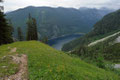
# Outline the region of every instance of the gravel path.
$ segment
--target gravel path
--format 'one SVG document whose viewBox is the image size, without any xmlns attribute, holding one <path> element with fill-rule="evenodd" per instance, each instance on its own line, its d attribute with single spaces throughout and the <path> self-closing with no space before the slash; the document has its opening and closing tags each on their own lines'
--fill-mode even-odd
<svg viewBox="0 0 120 80">
<path fill-rule="evenodd" d="M 115 64 L 114 68 L 118 69 L 119 67 L 120 69 L 120 64 Z"/>
<path fill-rule="evenodd" d="M 116 40 L 115 42 L 118 43 L 120 43 L 120 35 Z"/>
<path fill-rule="evenodd" d="M 88 43 L 88 46 L 92 46 L 100 42 L 102 42 L 116 35 L 120 33 L 120 31 L 118 32 L 106 37 L 99 40 L 97 40 L 93 42 L 92 41 L 89 45 Z M 119 40 L 120 42 L 120 39 Z"/>
<path fill-rule="evenodd" d="M 13 57 L 13 61 L 17 63 L 17 64 L 21 64 L 19 66 L 19 71 L 15 74 L 5 78 L 4 80 L 28 80 L 28 76 L 27 73 L 28 75 L 27 64 L 27 55 L 23 54 L 20 56 L 17 54 L 15 56 L 11 56 Z"/>
</svg>

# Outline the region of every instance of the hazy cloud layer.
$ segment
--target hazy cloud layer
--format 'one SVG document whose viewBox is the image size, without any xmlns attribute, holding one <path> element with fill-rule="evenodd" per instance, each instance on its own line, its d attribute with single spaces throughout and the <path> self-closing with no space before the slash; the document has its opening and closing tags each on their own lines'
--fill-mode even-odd
<svg viewBox="0 0 120 80">
<path fill-rule="evenodd" d="M 97 8 L 104 7 L 117 9 L 120 8 L 120 0 L 5 0 L 4 4 L 5 8 L 5 11 L 9 11 L 14 10 L 20 8 L 22 8 L 28 6 L 44 6 L 59 7 L 59 6 L 66 7 L 71 7 L 75 8 L 84 7 L 96 7 Z"/>
</svg>

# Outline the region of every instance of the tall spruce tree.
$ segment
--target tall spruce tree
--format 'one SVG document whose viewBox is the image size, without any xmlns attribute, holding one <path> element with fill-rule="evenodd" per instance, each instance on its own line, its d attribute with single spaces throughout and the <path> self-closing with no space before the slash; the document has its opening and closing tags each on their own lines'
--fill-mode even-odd
<svg viewBox="0 0 120 80">
<path fill-rule="evenodd" d="M 0 0 L 0 2 L 3 2 L 3 0 Z"/>
<path fill-rule="evenodd" d="M 0 45 L 9 43 L 13 42 L 12 35 L 12 28 L 7 22 L 7 21 L 4 16 L 5 16 L 3 12 L 4 8 L 3 6 L 0 6 Z M 4 1 L 2 0 L 0 0 L 0 3 Z"/>
<path fill-rule="evenodd" d="M 20 27 L 17 28 L 18 35 L 18 39 L 19 41 L 23 41 L 24 40 L 23 37 L 22 31 Z"/>
<path fill-rule="evenodd" d="M 38 40 L 37 27 L 37 23 L 35 18 L 32 18 L 33 22 L 33 27 L 34 39 L 37 40 Z"/>
<path fill-rule="evenodd" d="M 0 11 L 2 12 L 4 10 L 4 6 L 0 6 Z M 4 2 L 2 1 L 4 0 L 0 0 L 0 3 Z"/>
<path fill-rule="evenodd" d="M 8 24 L 6 19 L 3 17 L 5 16 L 3 12 L 0 11 L 0 45 L 9 43 L 13 42 L 12 35 L 12 27 Z"/>
<path fill-rule="evenodd" d="M 29 15 L 27 25 L 27 40 L 38 40 L 37 27 L 36 19 L 31 17 L 30 13 Z"/>
</svg>

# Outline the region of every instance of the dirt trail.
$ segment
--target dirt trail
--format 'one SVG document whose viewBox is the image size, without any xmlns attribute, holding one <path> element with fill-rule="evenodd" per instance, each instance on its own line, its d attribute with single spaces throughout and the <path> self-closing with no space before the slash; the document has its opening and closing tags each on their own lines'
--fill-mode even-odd
<svg viewBox="0 0 120 80">
<path fill-rule="evenodd" d="M 15 56 L 11 56 L 13 57 L 13 61 L 17 63 L 18 65 L 19 63 L 19 71 L 15 74 L 5 78 L 4 80 L 28 80 L 27 74 L 28 74 L 27 61 L 27 56 L 23 54 L 21 55 L 16 54 Z"/>
<path fill-rule="evenodd" d="M 12 53 L 16 52 L 17 48 L 16 47 L 12 49 L 11 49 L 10 53 Z"/>
<path fill-rule="evenodd" d="M 12 56 L 13 60 L 16 64 L 19 64 L 19 69 L 17 73 L 8 77 L 7 77 L 3 80 L 28 80 L 28 68 L 27 63 L 28 65 L 27 56 L 28 55 L 22 54 L 17 54 Z M 17 48 L 12 48 L 14 49 L 11 49 L 10 53 L 16 52 Z"/>
</svg>

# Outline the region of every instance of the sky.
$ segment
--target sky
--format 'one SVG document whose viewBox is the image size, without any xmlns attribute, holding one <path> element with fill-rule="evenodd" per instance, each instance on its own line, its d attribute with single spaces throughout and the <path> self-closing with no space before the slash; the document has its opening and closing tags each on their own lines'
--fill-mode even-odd
<svg viewBox="0 0 120 80">
<path fill-rule="evenodd" d="M 4 0 L 4 2 L 5 3 L 1 4 L 0 5 L 4 5 L 5 9 L 5 12 L 10 11 L 17 10 L 15 9 L 23 8 L 29 6 L 37 6 L 35 7 L 42 6 L 46 6 L 55 7 L 59 7 L 74 8 L 86 7 L 95 8 L 99 8 L 104 7 L 114 9 L 119 9 L 120 7 L 120 0 Z"/>
</svg>

